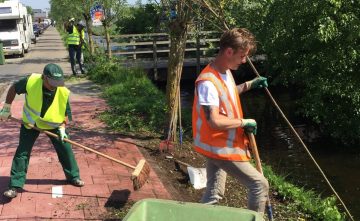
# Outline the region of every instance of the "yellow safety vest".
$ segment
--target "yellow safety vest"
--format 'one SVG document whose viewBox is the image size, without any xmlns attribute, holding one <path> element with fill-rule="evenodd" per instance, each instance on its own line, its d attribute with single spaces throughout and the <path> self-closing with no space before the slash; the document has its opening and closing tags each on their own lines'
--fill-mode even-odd
<svg viewBox="0 0 360 221">
<path fill-rule="evenodd" d="M 81 32 L 81 37 L 83 40 L 82 49 L 85 49 L 85 43 L 86 45 L 85 37 L 85 33 L 84 28 Z"/>
<path fill-rule="evenodd" d="M 64 87 L 57 87 L 54 99 L 52 103 L 48 109 L 43 117 L 40 118 L 43 101 L 43 82 L 41 74 L 32 74 L 28 79 L 26 87 L 25 101 L 23 109 L 23 114 L 22 118 L 23 122 L 32 124 L 36 126 L 41 129 L 53 129 L 59 127 L 65 120 L 65 115 L 67 103 L 70 93 L 68 89 Z M 29 129 L 26 125 L 25 127 Z"/>
<path fill-rule="evenodd" d="M 74 24 L 73 26 L 73 31 L 72 33 L 68 35 L 67 40 L 67 44 L 70 45 L 79 45 L 80 43 L 80 36 L 78 31 L 76 27 L 75 26 Z"/>
</svg>

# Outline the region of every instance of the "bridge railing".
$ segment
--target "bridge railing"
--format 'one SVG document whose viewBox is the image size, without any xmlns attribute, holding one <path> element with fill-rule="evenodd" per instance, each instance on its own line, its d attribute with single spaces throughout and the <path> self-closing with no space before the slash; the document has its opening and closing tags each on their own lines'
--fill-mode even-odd
<svg viewBox="0 0 360 221">
<path fill-rule="evenodd" d="M 170 50 L 170 41 L 168 33 L 149 33 L 147 34 L 133 34 L 115 35 L 111 36 L 111 45 L 112 54 L 116 56 L 120 56 L 124 58 L 124 60 L 130 61 L 139 60 L 151 62 L 155 72 L 157 71 L 158 63 L 168 59 Z M 197 71 L 199 72 L 202 59 L 213 57 L 218 48 L 220 33 L 212 31 L 204 31 L 200 32 L 189 32 L 186 44 L 185 55 L 185 59 L 191 59 L 196 62 Z"/>
</svg>

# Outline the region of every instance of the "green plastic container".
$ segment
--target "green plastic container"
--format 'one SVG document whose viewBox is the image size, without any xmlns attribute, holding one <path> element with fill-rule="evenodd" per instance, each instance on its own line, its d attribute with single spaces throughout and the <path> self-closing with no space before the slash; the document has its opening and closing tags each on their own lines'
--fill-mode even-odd
<svg viewBox="0 0 360 221">
<path fill-rule="evenodd" d="M 197 203 L 191 203 L 157 199 L 145 199 L 135 203 L 126 216 L 122 221 L 263 221 L 263 219 L 259 213 L 245 209 L 236 208 L 221 206 L 206 205 Z"/>
<path fill-rule="evenodd" d="M 0 65 L 4 65 L 5 64 L 5 60 L 3 50 L 3 43 L 0 39 Z"/>
</svg>

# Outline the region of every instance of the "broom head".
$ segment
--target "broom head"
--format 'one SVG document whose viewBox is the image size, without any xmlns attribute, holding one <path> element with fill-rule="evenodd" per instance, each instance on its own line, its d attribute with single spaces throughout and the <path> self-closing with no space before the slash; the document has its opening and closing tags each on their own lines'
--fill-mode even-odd
<svg viewBox="0 0 360 221">
<path fill-rule="evenodd" d="M 140 189 L 147 181 L 150 175 L 150 167 L 148 163 L 143 159 L 141 159 L 137 165 L 135 169 L 132 174 L 131 179 L 133 182 L 133 187 L 135 191 Z"/>
</svg>

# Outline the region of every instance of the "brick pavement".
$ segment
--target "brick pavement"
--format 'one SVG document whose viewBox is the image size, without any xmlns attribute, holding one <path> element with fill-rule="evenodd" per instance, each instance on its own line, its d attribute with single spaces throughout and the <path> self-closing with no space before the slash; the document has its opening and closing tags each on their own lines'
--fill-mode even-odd
<svg viewBox="0 0 360 221">
<path fill-rule="evenodd" d="M 73 147 L 80 170 L 80 176 L 86 183 L 85 187 L 77 188 L 66 183 L 64 175 L 56 154 L 48 138 L 42 134 L 37 140 L 32 151 L 26 183 L 18 197 L 10 201 L 1 195 L 7 189 L 12 159 L 17 147 L 19 134 L 19 124 L 8 121 L 0 125 L 0 174 L 0 220 L 41 220 L 45 219 L 74 220 L 82 220 L 86 219 L 101 220 L 106 216 L 106 207 L 120 205 L 129 200 L 136 201 L 145 198 L 153 198 L 172 199 L 170 195 L 152 168 L 151 175 L 148 183 L 143 186 L 139 191 L 133 191 L 130 176 L 132 170 L 118 164 L 77 147 Z M 71 98 L 71 102 L 74 120 L 69 126 L 72 140 L 134 165 L 143 157 L 133 140 L 109 133 L 104 130 L 105 125 L 95 118 L 96 114 L 104 110 L 106 106 L 105 101 L 93 94 L 88 96 L 86 90 L 77 90 Z M 12 106 L 12 115 L 21 119 L 23 99 L 16 99 Z M 54 28 L 47 31 L 49 37 L 59 36 Z M 62 191 L 61 197 L 54 198 L 57 189 Z M 61 42 L 56 41 L 56 47 L 62 49 Z M 51 56 L 56 56 L 56 52 L 48 55 L 47 60 L 51 60 Z M 70 88 L 76 88 L 76 83 L 72 83 Z M 47 39 L 45 33 L 42 39 Z M 60 65 L 69 65 L 65 62 Z M 1 101 L 5 100 L 3 95 Z"/>
</svg>

